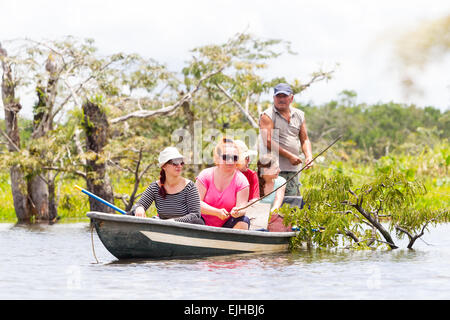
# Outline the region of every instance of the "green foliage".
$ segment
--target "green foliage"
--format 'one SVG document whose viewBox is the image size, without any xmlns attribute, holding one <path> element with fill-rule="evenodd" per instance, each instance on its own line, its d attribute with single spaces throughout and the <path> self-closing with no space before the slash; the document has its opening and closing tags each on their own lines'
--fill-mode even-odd
<svg viewBox="0 0 450 320">
<path fill-rule="evenodd" d="M 322 173 L 310 174 L 304 186 L 309 186 L 303 190 L 303 197 L 306 205 L 301 211 L 297 208 L 291 211 L 288 206 L 284 206 L 279 210 L 285 217 L 285 224 L 300 226 L 299 237 L 300 242 L 306 243 L 308 247 L 316 246 L 321 247 L 333 247 L 338 244 L 344 231 L 350 228 L 353 221 L 352 216 L 346 213 L 346 208 L 341 202 L 349 198 L 348 189 L 352 186 L 352 182 L 350 178 L 339 173 L 333 174 L 329 179 Z"/>
<path fill-rule="evenodd" d="M 0 173 L 0 222 L 11 222 L 16 221 L 16 217 L 10 189 L 11 189 L 9 176 L 9 172 L 1 170 Z"/>
<path fill-rule="evenodd" d="M 307 88 L 314 82 L 331 78 L 331 72 L 315 72 L 309 82 L 280 78 L 268 79 L 263 72 L 273 60 L 284 54 L 293 54 L 289 42 L 276 39 L 261 39 L 248 34 L 238 34 L 225 43 L 208 45 L 193 49 L 191 58 L 180 72 L 172 72 L 156 61 L 134 54 L 118 53 L 107 56 L 100 56 L 93 40 L 70 37 L 47 42 L 25 41 L 15 57 L 18 87 L 27 85 L 37 88 L 41 99 L 34 110 L 36 114 L 50 112 L 49 103 L 53 101 L 51 118 L 63 114 L 61 120 L 54 122 L 40 139 L 32 139 L 33 121 L 19 118 L 22 151 L 8 152 L 5 143 L 0 144 L 1 173 L 7 178 L 10 165 L 21 165 L 28 178 L 39 173 L 59 188 L 59 214 L 64 217 L 83 217 L 89 206 L 87 198 L 72 189 L 73 184 L 83 185 L 86 158 L 106 162 L 116 197 L 116 205 L 124 207 L 134 191 L 137 198 L 148 184 L 158 178 L 157 154 L 166 146 L 175 144 L 171 134 L 178 129 L 191 129 L 194 121 L 202 121 L 203 148 L 207 148 L 213 132 L 223 133 L 228 129 L 252 130 L 250 119 L 257 120 L 260 111 L 270 106 L 271 101 L 262 99 L 280 81 L 291 83 L 296 94 Z M 309 134 L 316 151 L 338 134 L 344 135 L 342 141 L 327 153 L 325 161 L 317 161 L 315 174 L 305 174 L 303 194 L 308 203 L 307 209 L 298 211 L 281 208 L 289 222 L 301 227 L 300 240 L 312 246 L 331 247 L 346 243 L 349 232 L 360 240 L 358 248 L 376 246 L 383 237 L 367 226 L 357 209 L 343 202 L 358 204 L 370 211 L 382 206 L 384 219 L 390 219 L 391 233 L 397 224 L 413 233 L 421 231 L 424 221 L 433 220 L 432 215 L 449 206 L 450 183 L 448 168 L 450 164 L 449 137 L 450 111 L 443 112 L 432 107 L 421 108 L 391 102 L 372 105 L 357 104 L 357 93 L 346 89 L 336 100 L 322 106 L 298 105 L 306 114 Z M 84 152 L 85 134 L 79 127 L 93 128 L 89 120 L 85 121 L 80 105 L 86 98 L 101 106 L 107 118 L 115 118 L 131 112 L 154 110 L 170 105 L 197 86 L 198 90 L 187 105 L 167 115 L 146 119 L 130 119 L 125 123 L 111 124 L 109 144 L 101 155 Z M 61 75 L 52 91 L 42 87 L 56 74 L 43 69 L 47 62 L 61 62 L 57 74 Z M 5 191 L 0 200 L 0 215 L 9 216 L 12 206 L 11 191 Z M 187 167 L 186 176 L 195 179 L 195 168 Z M 8 183 L 1 181 L 2 190 L 9 190 Z M 5 130 L 4 121 L 0 119 L 0 129 Z M 433 222 L 443 221 L 445 213 Z M 371 246 L 368 239 L 377 238 Z"/>
<path fill-rule="evenodd" d="M 342 141 L 349 144 L 344 148 L 343 153 L 346 158 L 352 157 L 356 160 L 363 160 L 378 159 L 392 152 L 420 152 L 423 148 L 432 146 L 445 139 L 450 139 L 450 111 L 443 112 L 432 107 L 422 108 L 412 105 L 405 105 L 394 103 L 368 105 L 354 103 L 355 93 L 344 91 L 341 95 L 341 99 L 321 106 L 296 105 L 305 111 L 308 122 L 308 130 L 310 138 L 318 143 L 324 143 L 339 134 L 343 135 Z"/>
<path fill-rule="evenodd" d="M 18 125 L 20 129 L 19 132 L 20 139 L 22 146 L 28 141 L 30 140 L 32 132 L 33 132 L 33 121 L 25 118 L 20 117 L 18 120 Z M 5 120 L 4 119 L 0 119 L 0 130 L 6 131 L 5 122 Z"/>
<path fill-rule="evenodd" d="M 437 210 L 416 206 L 417 200 L 424 196 L 427 192 L 424 182 L 415 178 L 410 169 L 405 169 L 401 171 L 389 167 L 382 170 L 373 178 L 366 177 L 365 182 L 359 186 L 355 185 L 350 177 L 340 171 L 330 170 L 327 174 L 325 171 L 309 174 L 304 184 L 303 195 L 306 205 L 302 210 L 291 210 L 285 207 L 281 208 L 280 212 L 285 215 L 284 222 L 291 225 L 300 226 L 299 234 L 294 245 L 306 243 L 308 247 L 336 247 L 340 244 L 362 248 L 371 248 L 382 243 L 386 244 L 391 248 L 397 248 L 394 242 L 393 231 L 399 239 L 406 234 L 410 240 L 408 247 L 412 247 L 416 239 L 423 235 L 423 231 L 432 223 L 447 222 L 449 218 L 448 206 Z"/>
</svg>

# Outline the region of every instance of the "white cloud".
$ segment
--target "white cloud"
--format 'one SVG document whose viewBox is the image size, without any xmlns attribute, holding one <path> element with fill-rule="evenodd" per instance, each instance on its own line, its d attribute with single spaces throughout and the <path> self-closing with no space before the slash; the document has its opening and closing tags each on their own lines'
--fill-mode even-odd
<svg viewBox="0 0 450 320">
<path fill-rule="evenodd" d="M 189 50 L 197 46 L 225 41 L 236 33 L 246 30 L 262 38 L 278 38 L 292 42 L 293 50 L 299 53 L 295 56 L 284 55 L 271 64 L 267 74 L 274 76 L 299 77 L 306 80 L 311 72 L 316 71 L 319 66 L 333 66 L 337 61 L 340 65 L 333 80 L 327 83 L 316 84 L 296 100 L 320 103 L 336 98 L 338 93 L 344 89 L 355 90 L 361 102 L 396 101 L 401 102 L 403 98 L 398 83 L 398 76 L 390 63 L 391 55 L 390 51 L 391 35 L 404 28 L 411 27 L 425 19 L 436 18 L 450 13 L 450 0 L 419 0 L 335 1 L 331 0 L 299 1 L 286 0 L 268 1 L 243 0 L 187 1 L 176 0 L 156 1 L 119 0 L 109 1 L 84 0 L 56 1 L 0 0 L 0 41 L 19 37 L 52 38 L 68 35 L 94 38 L 99 49 L 104 53 L 123 52 L 136 52 L 166 64 L 173 70 L 179 70 L 189 55 Z M 450 79 L 442 74 L 442 68 L 434 67 L 423 81 L 427 94 L 414 100 L 419 105 L 434 105 L 443 109 L 450 108 L 449 95 Z"/>
</svg>

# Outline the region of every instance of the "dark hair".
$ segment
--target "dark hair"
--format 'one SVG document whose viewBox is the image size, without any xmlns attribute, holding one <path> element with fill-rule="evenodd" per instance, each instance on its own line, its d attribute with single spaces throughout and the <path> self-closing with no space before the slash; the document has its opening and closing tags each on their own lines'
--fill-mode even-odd
<svg viewBox="0 0 450 320">
<path fill-rule="evenodd" d="M 166 175 L 164 169 L 161 169 L 160 174 L 160 180 L 159 178 L 160 184 L 159 190 L 158 192 L 161 197 L 165 199 L 167 194 L 167 192 L 165 188 L 164 189 L 164 184 L 166 180 Z"/>
<path fill-rule="evenodd" d="M 259 187 L 260 193 L 260 197 L 264 197 L 264 191 L 265 181 L 262 176 L 263 174 L 261 169 L 264 168 L 270 168 L 275 161 L 276 163 L 276 159 L 270 154 L 266 154 L 266 155 L 261 156 L 259 160 L 257 162 L 257 168 Z"/>
</svg>

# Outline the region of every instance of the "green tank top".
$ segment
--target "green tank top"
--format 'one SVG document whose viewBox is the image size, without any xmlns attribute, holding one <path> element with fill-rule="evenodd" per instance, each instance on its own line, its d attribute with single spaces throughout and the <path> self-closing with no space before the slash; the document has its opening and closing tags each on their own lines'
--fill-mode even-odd
<svg viewBox="0 0 450 320">
<path fill-rule="evenodd" d="M 275 179 L 274 184 L 274 188 L 272 191 L 276 189 L 286 182 L 286 179 L 280 176 L 279 176 Z M 268 203 L 272 204 L 274 202 L 275 198 L 276 192 L 274 192 L 267 197 L 261 200 L 262 203 Z"/>
</svg>

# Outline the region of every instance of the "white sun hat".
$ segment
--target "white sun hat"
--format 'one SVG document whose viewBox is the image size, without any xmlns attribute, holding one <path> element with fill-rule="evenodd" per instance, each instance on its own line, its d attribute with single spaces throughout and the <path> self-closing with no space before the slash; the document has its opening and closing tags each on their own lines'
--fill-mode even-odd
<svg viewBox="0 0 450 320">
<path fill-rule="evenodd" d="M 257 155 L 257 152 L 253 150 L 249 150 L 247 146 L 244 141 L 240 140 L 234 140 L 235 144 L 237 145 L 241 152 L 243 158 L 255 156 Z"/>
<path fill-rule="evenodd" d="M 161 167 L 170 160 L 183 158 L 185 157 L 181 154 L 179 152 L 176 147 L 166 147 L 159 155 L 158 160 L 160 168 Z"/>
</svg>

